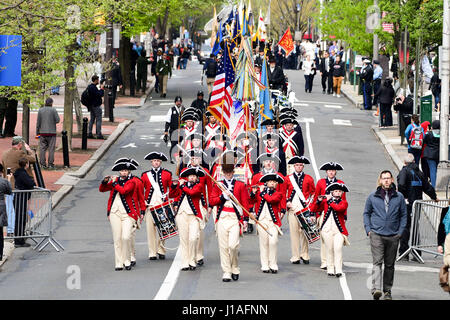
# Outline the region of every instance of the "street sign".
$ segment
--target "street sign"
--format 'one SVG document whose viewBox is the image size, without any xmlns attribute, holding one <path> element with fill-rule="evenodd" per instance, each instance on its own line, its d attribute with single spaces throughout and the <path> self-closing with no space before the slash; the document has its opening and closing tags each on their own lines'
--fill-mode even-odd
<svg viewBox="0 0 450 320">
<path fill-rule="evenodd" d="M 356 55 L 355 58 L 355 67 L 363 67 L 363 61 L 362 57 L 363 59 L 362 55 Z"/>
<path fill-rule="evenodd" d="M 12 35 L 0 35 L 0 86 L 21 86 L 21 67 L 22 45 L 22 36 Z"/>
<path fill-rule="evenodd" d="M 376 5 L 372 5 L 367 8 L 366 13 L 366 32 L 369 33 L 373 33 L 375 29 L 381 28 L 380 27 L 380 8 Z"/>
</svg>

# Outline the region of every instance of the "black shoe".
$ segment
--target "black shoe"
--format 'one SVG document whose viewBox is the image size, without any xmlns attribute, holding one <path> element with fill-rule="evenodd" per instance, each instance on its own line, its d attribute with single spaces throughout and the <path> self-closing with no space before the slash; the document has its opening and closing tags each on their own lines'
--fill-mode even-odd
<svg viewBox="0 0 450 320">
<path fill-rule="evenodd" d="M 153 257 L 149 257 L 149 260 L 157 260 L 157 257 L 155 256 Z"/>
<path fill-rule="evenodd" d="M 124 269 L 122 268 L 115 268 L 115 271 L 122 271 Z"/>
<path fill-rule="evenodd" d="M 232 274 L 232 278 L 235 282 L 236 281 L 239 279 L 239 274 Z"/>
<path fill-rule="evenodd" d="M 98 138 L 96 139 L 105 140 L 107 139 L 102 135 L 96 137 Z"/>
<path fill-rule="evenodd" d="M 308 260 L 301 258 L 302 262 L 305 264 L 309 264 L 310 263 L 309 260 Z"/>
<path fill-rule="evenodd" d="M 158 254 L 158 258 L 161 260 L 165 260 L 165 255 L 163 254 Z"/>
<path fill-rule="evenodd" d="M 321 270 L 327 270 L 327 267 L 320 267 Z"/>
<path fill-rule="evenodd" d="M 55 169 L 55 165 L 53 164 L 52 164 L 47 167 L 50 169 Z"/>
<path fill-rule="evenodd" d="M 262 270 L 263 273 L 270 273 L 270 270 Z"/>
<path fill-rule="evenodd" d="M 197 261 L 197 265 L 199 266 L 203 266 L 204 264 L 204 260 L 203 259 L 199 259 L 201 260 Z"/>
<path fill-rule="evenodd" d="M 170 160 L 171 165 L 172 164 L 174 164 L 176 163 L 172 160 Z"/>
<path fill-rule="evenodd" d="M 247 231 L 249 234 L 253 233 L 253 229 L 254 231 L 253 226 L 254 225 L 249 224 L 248 225 Z"/>
<path fill-rule="evenodd" d="M 228 278 L 223 278 L 222 281 L 225 282 L 229 282 L 232 280 Z"/>
<path fill-rule="evenodd" d="M 342 276 L 342 273 L 336 273 L 335 277 L 336 276 L 338 278 Z"/>
<path fill-rule="evenodd" d="M 189 269 L 189 267 L 185 267 L 185 268 L 180 269 L 183 271 L 188 271 Z"/>
<path fill-rule="evenodd" d="M 374 300 L 379 300 L 382 294 L 383 293 L 379 290 L 375 290 L 372 294 Z"/>
<path fill-rule="evenodd" d="M 333 273 L 328 273 L 326 274 L 330 277 L 335 277 L 335 274 Z"/>
<path fill-rule="evenodd" d="M 273 274 L 275 274 L 279 271 L 277 270 L 269 269 L 271 270 L 269 271 Z"/>
<path fill-rule="evenodd" d="M 129 271 L 130 269 L 131 271 L 132 267 L 130 264 L 129 266 L 125 266 L 125 269 Z"/>
<path fill-rule="evenodd" d="M 164 92 L 163 97 L 164 98 L 166 98 L 166 94 Z"/>
<path fill-rule="evenodd" d="M 86 137 L 89 139 L 95 139 L 95 137 L 91 134 Z"/>
<path fill-rule="evenodd" d="M 384 293 L 384 300 L 392 300 L 392 296 L 390 291 L 388 291 Z"/>
<path fill-rule="evenodd" d="M 131 267 L 134 267 L 136 265 L 136 261 L 131 261 Z"/>
<path fill-rule="evenodd" d="M 293 261 L 292 264 L 300 264 L 300 260 L 296 260 L 298 261 Z"/>
<path fill-rule="evenodd" d="M 194 266 L 189 266 L 189 270 L 193 270 L 192 271 L 196 269 L 196 267 Z"/>
<path fill-rule="evenodd" d="M 322 93 L 325 94 L 326 92 L 324 89 Z"/>
<path fill-rule="evenodd" d="M 20 244 L 15 244 L 16 249 L 18 247 L 28 247 L 32 246 L 28 243 L 18 243 Z"/>
</svg>

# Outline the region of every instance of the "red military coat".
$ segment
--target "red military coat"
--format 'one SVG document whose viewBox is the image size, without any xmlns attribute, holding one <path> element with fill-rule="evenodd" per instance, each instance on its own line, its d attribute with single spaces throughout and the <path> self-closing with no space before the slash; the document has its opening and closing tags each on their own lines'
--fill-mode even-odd
<svg viewBox="0 0 450 320">
<path fill-rule="evenodd" d="M 328 201 L 325 199 L 319 202 L 314 202 L 311 207 L 313 212 L 319 212 L 324 211 L 324 216 L 321 228 L 322 229 L 326 222 L 328 218 L 333 218 L 337 225 L 339 230 L 343 235 L 348 236 L 348 232 L 345 224 L 346 212 L 348 207 L 348 203 L 345 199 L 341 198 L 334 200 L 332 198 Z"/>
<path fill-rule="evenodd" d="M 280 219 L 281 206 L 283 199 L 287 198 L 281 192 L 274 190 L 269 191 L 266 187 L 262 193 L 259 189 L 254 195 L 253 191 L 250 195 L 251 200 L 255 206 L 256 219 L 259 220 L 260 215 L 262 211 L 264 205 L 267 201 L 269 211 L 273 222 L 278 226 L 281 227 L 281 217 Z"/>
<path fill-rule="evenodd" d="M 287 186 L 286 182 L 287 178 L 279 172 L 274 172 L 284 179 L 284 183 L 278 183 L 276 190 L 284 195 L 286 195 L 287 190 Z M 253 176 L 251 186 L 259 185 L 264 185 L 264 183 L 259 182 L 260 179 L 264 174 L 263 168 L 262 170 Z M 281 210 L 286 211 L 286 206 L 287 200 L 286 202 L 286 197 L 284 196 L 281 203 Z M 256 213 L 256 208 L 255 211 Z"/>
<path fill-rule="evenodd" d="M 117 193 L 119 193 L 124 207 L 128 215 L 137 221 L 139 219 L 141 206 L 138 194 L 142 187 L 140 187 L 138 178 L 132 176 L 127 178 L 125 182 L 113 182 L 111 181 L 107 183 L 102 182 L 99 187 L 99 192 L 105 192 L 110 191 L 110 197 L 109 195 L 107 214 L 109 216 L 113 202 L 115 198 Z"/>
<path fill-rule="evenodd" d="M 168 197 L 172 198 L 175 196 L 173 190 L 171 190 L 172 178 L 172 173 L 166 169 L 160 168 L 158 171 L 155 181 L 159 186 L 161 191 L 165 194 L 169 191 Z M 151 184 L 150 180 L 147 174 L 152 174 L 152 169 L 143 173 L 141 177 L 144 187 L 145 191 L 144 195 L 145 201 L 150 202 L 154 189 Z"/>
<path fill-rule="evenodd" d="M 248 191 L 246 186 L 243 182 L 233 179 L 232 182 L 232 193 L 243 207 L 247 210 L 249 210 L 251 206 Z M 216 218 L 216 223 L 219 219 L 221 214 L 224 209 L 224 204 L 226 201 L 223 196 L 221 189 L 216 185 L 214 185 L 209 200 L 210 206 L 218 206 Z M 232 211 L 235 212 L 240 224 L 244 223 L 243 222 L 243 218 L 249 216 L 244 210 L 242 215 L 235 209 Z M 224 179 L 220 182 L 226 187 L 228 186 Z M 232 207 L 236 208 L 235 206 Z"/>
<path fill-rule="evenodd" d="M 201 219 L 203 219 L 202 213 L 200 209 L 200 204 L 204 187 L 201 182 L 197 182 L 189 187 L 187 182 L 182 186 L 177 186 L 176 191 L 177 197 L 176 195 L 175 201 L 177 206 L 181 205 L 181 204 L 186 196 L 190 207 L 195 216 Z"/>
<path fill-rule="evenodd" d="M 302 172 L 302 174 L 300 180 L 300 186 L 299 186 L 304 196 L 304 197 L 306 201 L 309 197 L 314 195 L 315 191 L 314 179 L 309 175 L 306 174 Z M 294 181 L 295 179 L 295 174 L 290 174 L 292 175 L 287 176 L 285 180 L 286 187 L 287 191 L 287 202 L 292 202 L 293 199 L 296 194 L 294 186 L 292 184 L 290 177 L 294 175 Z"/>
</svg>

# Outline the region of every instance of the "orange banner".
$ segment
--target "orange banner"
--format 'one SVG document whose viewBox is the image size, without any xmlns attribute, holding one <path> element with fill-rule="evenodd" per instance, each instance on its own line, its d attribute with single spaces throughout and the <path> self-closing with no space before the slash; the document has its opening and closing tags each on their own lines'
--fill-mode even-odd
<svg viewBox="0 0 450 320">
<path fill-rule="evenodd" d="M 288 28 L 281 39 L 278 44 L 280 46 L 284 49 L 286 53 L 286 58 L 294 49 L 294 44 L 290 30 L 290 28 Z"/>
</svg>

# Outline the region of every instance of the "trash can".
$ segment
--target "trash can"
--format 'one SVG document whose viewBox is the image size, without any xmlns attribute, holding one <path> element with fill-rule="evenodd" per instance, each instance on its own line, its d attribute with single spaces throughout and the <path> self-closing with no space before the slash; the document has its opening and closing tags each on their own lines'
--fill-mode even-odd
<svg viewBox="0 0 450 320">
<path fill-rule="evenodd" d="M 420 98 L 420 120 L 422 124 L 425 121 L 430 121 L 428 122 L 432 123 L 432 95 L 427 95 Z"/>
</svg>

